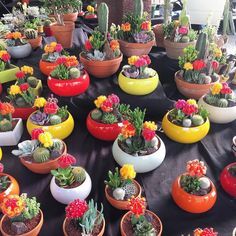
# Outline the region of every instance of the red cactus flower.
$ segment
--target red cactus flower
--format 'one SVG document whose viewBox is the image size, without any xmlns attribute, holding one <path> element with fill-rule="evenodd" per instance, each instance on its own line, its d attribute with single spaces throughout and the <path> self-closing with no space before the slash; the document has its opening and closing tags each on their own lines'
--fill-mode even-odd
<svg viewBox="0 0 236 236">
<path fill-rule="evenodd" d="M 229 87 L 227 83 L 222 83 L 223 86 L 220 92 L 222 94 L 231 94 L 232 93 L 232 89 Z"/>
<path fill-rule="evenodd" d="M 18 71 L 16 74 L 17 79 L 23 79 L 25 77 L 25 73 L 21 71 Z"/>
<path fill-rule="evenodd" d="M 132 213 L 137 217 L 138 217 L 144 214 L 146 207 L 146 202 L 145 198 L 137 197 L 138 198 L 132 197 L 133 198 L 129 199 L 129 208 Z"/>
<path fill-rule="evenodd" d="M 59 53 L 63 50 L 63 48 L 61 44 L 57 44 L 55 47 L 55 51 Z"/>
<path fill-rule="evenodd" d="M 90 51 L 92 49 L 92 45 L 90 41 L 88 40 L 86 41 L 84 46 L 86 51 Z"/>
<path fill-rule="evenodd" d="M 20 89 L 22 92 L 28 90 L 29 86 L 29 84 L 28 83 L 24 83 L 20 85 Z"/>
<path fill-rule="evenodd" d="M 140 57 L 144 59 L 145 61 L 146 59 L 146 63 L 147 65 L 151 64 L 151 60 L 149 56 L 147 55 L 143 55 Z"/>
<path fill-rule="evenodd" d="M 44 107 L 44 112 L 47 114 L 56 114 L 59 108 L 56 102 L 47 102 L 45 106 Z"/>
<path fill-rule="evenodd" d="M 149 130 L 151 129 L 144 128 L 142 131 L 142 135 L 146 141 L 151 141 L 155 136 L 155 131 L 153 130 Z"/>
<path fill-rule="evenodd" d="M 40 128 L 36 128 L 32 130 L 31 137 L 32 140 L 38 140 L 39 135 L 42 133 L 44 133 L 44 130 Z"/>
<path fill-rule="evenodd" d="M 141 25 L 141 29 L 147 31 L 149 31 L 151 28 L 151 22 L 149 21 L 144 21 Z"/>
<path fill-rule="evenodd" d="M 188 27 L 184 26 L 180 27 L 179 26 L 178 33 L 184 35 L 188 34 Z"/>
<path fill-rule="evenodd" d="M 88 209 L 88 206 L 85 200 L 75 199 L 77 200 L 75 200 L 68 204 L 68 205 L 65 210 L 66 210 L 66 217 L 70 219 L 78 219 L 82 217 Z"/>
<path fill-rule="evenodd" d="M 196 60 L 192 63 L 193 65 L 193 69 L 195 70 L 199 70 L 197 71 L 204 69 L 202 68 L 206 67 L 206 65 L 204 61 L 202 60 Z"/>
<path fill-rule="evenodd" d="M 185 100 L 182 99 L 179 99 L 175 104 L 175 108 L 178 109 L 183 109 L 183 106 L 184 108 L 187 103 Z"/>
<path fill-rule="evenodd" d="M 204 162 L 197 160 L 199 159 L 194 159 L 196 160 L 188 161 L 187 164 L 186 169 L 189 175 L 191 176 L 195 176 L 200 177 L 206 174 L 207 169 L 205 165 L 204 166 Z"/>
<path fill-rule="evenodd" d="M 198 228 L 194 230 L 194 236 L 216 236 L 219 234 L 217 233 L 216 231 L 215 233 L 213 228 L 206 228 L 204 229 Z"/>
<path fill-rule="evenodd" d="M 5 61 L 3 62 L 8 62 L 10 59 L 10 54 L 6 53 L 2 55 L 1 60 Z"/>
<path fill-rule="evenodd" d="M 4 166 L 1 162 L 0 164 L 0 172 L 1 174 L 4 170 Z"/>
<path fill-rule="evenodd" d="M 107 99 L 102 103 L 101 108 L 101 110 L 105 112 L 111 112 L 113 109 L 113 103 L 108 99 Z"/>
<path fill-rule="evenodd" d="M 64 169 L 67 168 L 72 165 L 76 163 L 76 158 L 73 156 L 69 154 L 64 154 L 66 155 L 62 155 L 59 159 L 58 161 L 59 167 Z"/>
<path fill-rule="evenodd" d="M 66 57 L 59 57 L 56 61 L 56 62 L 58 65 L 65 64 L 67 62 Z"/>
<path fill-rule="evenodd" d="M 182 110 L 185 115 L 189 116 L 195 113 L 197 113 L 198 109 L 195 105 L 193 105 L 186 103 L 186 104 L 183 108 Z"/>
<path fill-rule="evenodd" d="M 118 96 L 114 94 L 112 94 L 108 96 L 108 100 L 110 101 L 115 105 L 119 104 L 120 100 Z"/>
<path fill-rule="evenodd" d="M 212 68 L 215 70 L 217 70 L 219 66 L 219 62 L 215 60 L 213 61 L 212 62 Z"/>
</svg>

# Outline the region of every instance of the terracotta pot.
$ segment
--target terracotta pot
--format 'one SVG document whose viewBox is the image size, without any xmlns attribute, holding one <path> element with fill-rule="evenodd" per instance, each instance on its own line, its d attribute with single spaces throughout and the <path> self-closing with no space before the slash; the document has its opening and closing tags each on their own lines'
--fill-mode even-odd
<svg viewBox="0 0 236 236">
<path fill-rule="evenodd" d="M 66 21 L 70 21 L 75 22 L 77 20 L 78 14 L 78 10 L 77 12 L 73 13 L 64 14 L 63 16 L 63 20 Z"/>
<path fill-rule="evenodd" d="M 100 61 L 96 61 L 88 60 L 83 53 L 80 53 L 80 60 L 83 64 L 86 71 L 90 74 L 97 78 L 104 78 L 109 77 L 117 72 L 120 66 L 120 64 L 123 58 L 123 57 L 122 53 L 121 56 L 117 58 L 110 60 Z"/>
<path fill-rule="evenodd" d="M 215 203 L 217 198 L 217 194 L 215 186 L 211 180 L 209 178 L 211 185 L 211 191 L 207 194 L 203 196 L 198 196 L 191 194 L 187 193 L 180 185 L 180 179 L 182 175 L 181 175 L 173 182 L 172 189 L 172 195 L 173 199 L 178 206 L 182 209 L 188 212 L 193 213 L 201 213 L 205 212 L 209 210 L 213 207 Z"/>
<path fill-rule="evenodd" d="M 41 218 L 39 223 L 35 228 L 30 231 L 26 233 L 20 234 L 20 236 L 38 236 L 42 227 L 44 219 L 43 214 L 43 213 L 40 209 Z M 11 235 L 10 235 L 4 232 L 2 226 L 3 220 L 8 216 L 4 215 L 1 220 L 0 223 L 0 230 L 2 234 L 2 236 L 13 236 Z"/>
<path fill-rule="evenodd" d="M 50 62 L 44 61 L 41 59 L 39 63 L 39 67 L 41 72 L 45 75 L 49 76 L 52 71 L 57 67 L 57 63 L 55 62 Z"/>
<path fill-rule="evenodd" d="M 39 36 L 35 39 L 27 39 L 27 40 L 33 49 L 35 49 L 41 46 L 42 42 L 42 36 Z"/>
<path fill-rule="evenodd" d="M 73 43 L 73 35 L 75 26 L 74 22 L 68 21 L 66 21 L 65 20 L 64 25 L 60 25 L 56 24 L 51 26 L 51 29 L 53 33 L 53 35 L 56 39 L 58 43 L 60 43 L 63 47 L 64 48 L 71 48 Z"/>
<path fill-rule="evenodd" d="M 124 229 L 123 224 L 123 223 L 126 219 L 127 218 L 132 214 L 131 211 L 128 211 L 122 218 L 120 224 L 121 236 L 131 236 L 127 234 Z M 153 219 L 154 219 L 160 223 L 160 230 L 161 231 L 157 232 L 156 236 L 161 236 L 162 234 L 162 232 L 163 228 L 162 223 L 160 219 L 157 215 L 152 212 L 148 210 L 145 211 L 152 215 Z"/>
<path fill-rule="evenodd" d="M 134 55 L 139 56 L 145 55 L 149 54 L 151 50 L 153 45 L 155 44 L 155 40 L 153 40 L 147 43 L 131 43 L 121 40 L 119 40 L 120 48 L 121 51 L 125 56 L 130 57 Z"/>
<path fill-rule="evenodd" d="M 197 84 L 191 83 L 184 81 L 180 75 L 178 70 L 175 74 L 175 80 L 178 91 L 186 97 L 189 98 L 197 99 L 197 100 L 205 94 L 209 92 L 210 88 L 217 82 L 219 82 L 219 78 L 217 81 L 207 84 Z"/>
<path fill-rule="evenodd" d="M 35 109 L 37 108 L 29 107 L 15 107 L 15 112 L 12 114 L 13 118 L 22 118 L 23 120 L 27 120 L 30 115 L 37 110 Z"/>
<path fill-rule="evenodd" d="M 153 31 L 155 35 L 156 43 L 157 46 L 160 47 L 164 48 L 165 47 L 164 44 L 164 37 L 163 24 L 158 24 L 154 26 L 153 27 Z"/>
<path fill-rule="evenodd" d="M 59 166 L 58 161 L 61 156 L 66 154 L 67 152 L 67 147 L 65 143 L 63 141 L 64 146 L 64 150 L 62 154 L 57 158 L 56 159 L 41 163 L 30 162 L 25 160 L 21 157 L 20 156 L 20 161 L 26 168 L 35 173 L 40 174 L 46 174 L 50 173 L 51 170 L 54 170 L 58 168 Z"/>
<path fill-rule="evenodd" d="M 16 194 L 19 195 L 20 191 L 19 185 L 15 178 L 10 175 L 9 175 L 5 173 L 0 173 L 0 177 L 3 176 L 8 176 L 8 178 L 9 178 L 11 182 L 8 188 L 4 191 L 0 193 L 0 203 L 2 202 L 5 197 L 12 194 Z"/>
<path fill-rule="evenodd" d="M 61 80 L 53 78 L 49 76 L 47 82 L 48 86 L 51 91 L 57 95 L 66 97 L 71 96 L 76 96 L 81 94 L 85 92 L 88 88 L 90 83 L 90 79 L 88 74 L 84 69 L 83 73 L 85 73 L 79 77 L 80 78 L 65 80 Z"/>
<path fill-rule="evenodd" d="M 172 42 L 172 41 L 165 39 L 164 40 L 164 45 L 166 49 L 166 53 L 169 58 L 173 59 L 178 60 L 179 56 L 183 56 L 184 55 L 183 50 L 185 48 L 191 45 L 195 46 L 196 42 L 196 40 L 191 42 L 185 43 Z"/>
<path fill-rule="evenodd" d="M 225 191 L 226 192 L 233 197 L 235 197 L 236 199 L 236 177 L 232 176 L 228 171 L 230 167 L 236 166 L 236 162 L 230 164 L 224 168 L 220 175 L 220 182 L 222 187 Z"/>
<path fill-rule="evenodd" d="M 105 191 L 105 195 L 108 202 L 114 207 L 120 210 L 129 210 L 129 206 L 128 208 L 129 201 L 116 200 L 116 199 L 109 195 L 108 191 L 108 187 L 106 184 Z M 137 197 L 141 197 L 142 188 L 141 187 L 137 181 L 133 180 L 133 181 L 138 188 L 139 190 Z"/>
</svg>

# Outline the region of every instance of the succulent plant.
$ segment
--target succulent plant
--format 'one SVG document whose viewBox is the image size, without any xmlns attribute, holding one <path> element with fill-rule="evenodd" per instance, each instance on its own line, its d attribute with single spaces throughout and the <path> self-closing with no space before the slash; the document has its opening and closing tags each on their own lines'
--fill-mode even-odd
<svg viewBox="0 0 236 236">
<path fill-rule="evenodd" d="M 13 155 L 18 156 L 28 156 L 32 155 L 35 150 L 38 146 L 39 144 L 38 140 L 28 140 L 24 141 L 18 144 L 18 150 L 13 150 L 12 153 Z"/>
<path fill-rule="evenodd" d="M 36 30 L 32 29 L 26 29 L 25 32 L 24 32 L 27 39 L 36 39 L 38 36 L 38 32 Z"/>
<path fill-rule="evenodd" d="M 227 99 L 223 98 L 222 98 L 218 100 L 217 105 L 220 107 L 228 107 L 228 103 Z"/>
<path fill-rule="evenodd" d="M 80 77 L 80 70 L 77 68 L 72 68 L 69 70 L 70 76 L 72 79 L 75 79 Z"/>
<path fill-rule="evenodd" d="M 48 19 L 49 20 L 45 20 L 44 25 L 45 26 L 47 27 L 51 25 L 49 24 L 53 23 Z"/>
<path fill-rule="evenodd" d="M 15 103 L 17 107 L 26 107 L 27 105 L 27 104 L 23 97 L 17 97 L 15 101 Z"/>
<path fill-rule="evenodd" d="M 86 170 L 85 172 L 84 168 L 80 167 L 74 167 L 72 171 L 72 172 L 74 176 L 75 180 L 81 184 L 85 181 L 86 177 Z"/>
<path fill-rule="evenodd" d="M 106 124 L 113 124 L 118 122 L 118 121 L 115 115 L 111 113 L 104 113 L 102 117 L 102 122 Z"/>
<path fill-rule="evenodd" d="M 37 112 L 36 112 L 30 116 L 30 120 L 34 123 L 38 125 L 42 125 L 41 126 L 45 124 L 49 121 L 49 117 L 44 113 L 39 111 Z"/>
<path fill-rule="evenodd" d="M 37 87 L 39 80 L 35 77 L 33 76 L 29 76 L 27 79 L 27 83 L 31 86 L 29 87 L 36 88 Z"/>
<path fill-rule="evenodd" d="M 113 190 L 112 194 L 115 199 L 118 200 L 124 200 L 125 194 L 125 190 L 122 188 L 115 188 L 117 189 Z"/>
<path fill-rule="evenodd" d="M 56 170 L 51 170 L 51 174 L 54 175 L 57 180 L 58 180 L 60 187 L 65 187 L 69 186 L 75 182 L 75 178 L 73 173 L 72 172 L 72 168 L 66 168 L 64 169 L 60 168 Z"/>
<path fill-rule="evenodd" d="M 93 60 L 97 61 L 95 60 L 99 61 L 103 61 L 105 58 L 106 54 L 96 49 L 95 49 L 93 53 L 88 53 L 87 56 L 89 59 Z"/>
<path fill-rule="evenodd" d="M 12 122 L 10 120 L 4 119 L 0 121 L 0 131 L 3 132 L 11 131 L 12 129 Z"/>
<path fill-rule="evenodd" d="M 52 115 L 52 117 L 51 115 L 49 120 L 52 125 L 56 125 L 61 123 L 62 121 L 60 116 L 56 115 Z"/>
<path fill-rule="evenodd" d="M 98 109 L 94 109 L 91 113 L 91 118 L 94 120 L 101 120 L 102 119 L 102 115 L 104 115 L 101 113 L 103 112 Z"/>
<path fill-rule="evenodd" d="M 127 65 L 123 67 L 123 72 L 126 77 L 131 78 L 138 78 L 139 74 L 139 70 L 135 67 L 132 67 Z"/>
<path fill-rule="evenodd" d="M 6 190 L 11 182 L 8 176 L 4 175 L 0 177 L 0 193 Z"/>
<path fill-rule="evenodd" d="M 134 225 L 134 235 L 137 236 L 155 236 L 157 235 L 156 231 L 151 222 L 149 222 L 146 220 L 141 221 L 143 220 L 139 221 L 138 223 Z"/>
<path fill-rule="evenodd" d="M 136 43 L 146 43 L 150 41 L 152 39 L 149 34 L 143 31 L 140 32 L 136 33 L 133 35 L 133 36 Z"/>
<path fill-rule="evenodd" d="M 50 151 L 46 148 L 42 147 L 38 147 L 33 153 L 33 160 L 34 158 L 35 162 L 40 163 L 46 162 L 50 157 Z"/>
<path fill-rule="evenodd" d="M 218 100 L 219 99 L 215 96 L 211 95 L 209 95 L 205 96 L 205 98 L 206 103 L 208 103 L 208 104 L 217 106 Z"/>
<path fill-rule="evenodd" d="M 138 192 L 137 189 L 136 185 L 133 183 L 129 183 L 125 184 L 122 188 L 125 192 L 125 197 L 126 199 L 130 199 L 132 196 L 136 196 Z"/>
<path fill-rule="evenodd" d="M 199 126 L 203 124 L 204 122 L 204 120 L 202 116 L 198 115 L 193 115 L 192 118 L 192 122 L 194 126 Z"/>
</svg>

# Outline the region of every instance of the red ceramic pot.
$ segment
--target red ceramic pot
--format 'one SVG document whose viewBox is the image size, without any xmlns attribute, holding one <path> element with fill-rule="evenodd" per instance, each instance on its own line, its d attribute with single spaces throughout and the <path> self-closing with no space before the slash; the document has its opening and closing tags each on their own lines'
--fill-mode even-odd
<svg viewBox="0 0 236 236">
<path fill-rule="evenodd" d="M 23 107 L 21 108 L 15 107 L 15 110 L 12 116 L 14 117 L 12 118 L 22 118 L 23 120 L 27 120 L 30 115 L 37 110 L 35 109 L 37 108 L 27 107 Z"/>
<path fill-rule="evenodd" d="M 91 111 L 87 117 L 86 123 L 87 127 L 87 128 L 91 135 L 98 139 L 106 141 L 114 141 L 118 136 L 121 131 L 121 127 L 117 124 L 119 123 L 111 124 L 106 124 L 100 123 L 96 121 L 91 118 Z"/>
<path fill-rule="evenodd" d="M 44 26 L 43 29 L 44 32 L 46 37 L 48 37 L 52 36 L 52 31 L 50 26 Z"/>
<path fill-rule="evenodd" d="M 97 15 L 95 14 L 85 14 L 85 17 L 83 18 L 88 19 L 96 19 L 97 17 Z"/>
<path fill-rule="evenodd" d="M 0 82 L 0 95 L 2 92 L 2 84 Z"/>
<path fill-rule="evenodd" d="M 41 72 L 45 75 L 49 76 L 52 71 L 57 67 L 57 63 L 55 62 L 50 62 L 44 61 L 41 59 L 39 63 L 39 67 Z"/>
<path fill-rule="evenodd" d="M 220 175 L 220 182 L 224 190 L 230 195 L 234 197 L 236 197 L 236 177 L 232 176 L 228 171 L 230 167 L 236 166 L 236 162 L 235 162 L 231 164 L 230 164 L 224 168 Z"/>
</svg>

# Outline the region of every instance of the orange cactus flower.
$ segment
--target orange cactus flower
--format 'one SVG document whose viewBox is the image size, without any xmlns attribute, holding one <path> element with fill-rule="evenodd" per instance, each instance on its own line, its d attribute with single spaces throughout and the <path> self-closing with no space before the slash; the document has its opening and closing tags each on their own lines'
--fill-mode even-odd
<svg viewBox="0 0 236 236">
<path fill-rule="evenodd" d="M 0 114 L 4 116 L 5 115 L 11 114 L 14 113 L 15 109 L 14 110 L 14 106 L 13 106 L 9 103 L 4 102 L 6 103 L 4 103 L 0 102 Z"/>
<path fill-rule="evenodd" d="M 124 121 L 123 124 L 123 126 L 121 130 L 121 135 L 126 139 L 134 136 L 136 132 L 136 130 L 134 126 L 128 121 Z"/>
<path fill-rule="evenodd" d="M 125 22 L 127 23 L 121 25 L 121 30 L 125 32 L 129 32 L 131 29 L 131 24 L 129 22 Z"/>
<path fill-rule="evenodd" d="M 129 200 L 129 206 L 130 210 L 137 218 L 142 215 L 143 215 L 146 209 L 146 199 L 144 198 L 139 197 L 135 198 L 134 196 L 130 199 Z"/>
<path fill-rule="evenodd" d="M 110 42 L 110 46 L 113 51 L 114 51 L 120 48 L 119 46 L 119 42 L 117 40 L 113 40 Z"/>
<path fill-rule="evenodd" d="M 149 21 L 144 21 L 141 25 L 141 29 L 146 31 L 150 31 L 151 29 L 151 22 Z"/>
<path fill-rule="evenodd" d="M 66 61 L 65 64 L 68 68 L 69 67 L 77 66 L 79 62 L 78 61 L 76 57 L 74 56 L 68 56 L 70 57 L 66 57 Z"/>
</svg>

